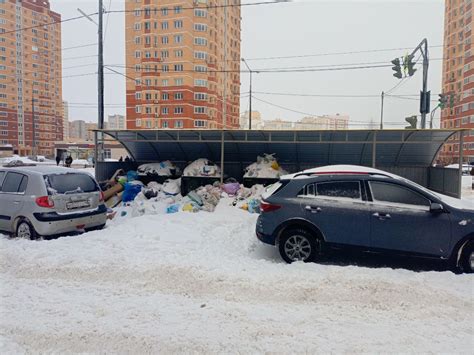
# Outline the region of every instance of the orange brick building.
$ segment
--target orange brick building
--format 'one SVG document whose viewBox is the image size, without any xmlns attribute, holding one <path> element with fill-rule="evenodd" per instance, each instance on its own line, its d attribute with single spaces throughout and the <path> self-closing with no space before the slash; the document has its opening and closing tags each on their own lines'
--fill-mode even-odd
<svg viewBox="0 0 474 355">
<path fill-rule="evenodd" d="M 225 129 L 239 128 L 240 84 L 240 49 L 241 21 L 239 1 L 227 0 L 228 4 L 233 6 L 222 6 L 227 1 L 217 0 L 126 0 L 126 66 L 127 84 L 126 89 L 127 129 L 180 128 L 222 128 L 224 124 L 224 95 L 226 99 Z"/>
<path fill-rule="evenodd" d="M 27 154 L 54 155 L 54 141 L 62 141 L 63 137 L 62 75 L 61 60 L 61 24 L 45 25 L 61 20 L 60 15 L 52 11 L 48 0 L 0 0 L 0 144 L 10 144 L 14 146 L 14 151 L 20 154 Z"/>
<path fill-rule="evenodd" d="M 465 128 L 471 130 L 464 137 L 464 160 L 474 162 L 474 60 L 472 44 L 474 38 L 473 27 L 473 10 L 472 1 L 464 0 L 445 0 L 445 9 L 444 56 L 443 71 L 443 93 L 454 96 L 454 107 L 449 107 L 449 101 L 446 108 L 442 110 L 441 121 L 441 128 Z M 459 162 L 459 139 L 456 135 L 443 148 L 440 157 L 445 163 Z"/>
</svg>

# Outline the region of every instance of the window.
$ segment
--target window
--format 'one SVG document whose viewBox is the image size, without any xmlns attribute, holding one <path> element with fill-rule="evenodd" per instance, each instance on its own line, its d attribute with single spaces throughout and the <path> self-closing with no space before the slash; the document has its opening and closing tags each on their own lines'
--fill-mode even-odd
<svg viewBox="0 0 474 355">
<path fill-rule="evenodd" d="M 161 11 L 162 15 L 164 16 L 168 15 L 168 8 L 162 8 Z"/>
<path fill-rule="evenodd" d="M 381 182 L 371 181 L 370 184 L 373 200 L 376 201 L 400 204 L 422 206 L 430 206 L 430 201 L 424 197 L 420 194 L 407 188 L 398 185 Z"/>
<path fill-rule="evenodd" d="M 175 64 L 174 67 L 174 71 L 177 72 L 182 72 L 184 69 L 183 64 Z"/>
<path fill-rule="evenodd" d="M 195 24 L 194 25 L 194 30 L 200 32 L 206 32 L 207 30 L 207 25 L 205 24 L 201 24 L 197 23 Z"/>
<path fill-rule="evenodd" d="M 194 11 L 194 15 L 197 17 L 203 17 L 203 18 L 207 17 L 207 11 L 205 10 L 199 9 L 195 9 Z"/>
<path fill-rule="evenodd" d="M 26 176 L 22 174 L 9 172 L 6 176 L 6 177 L 2 185 L 2 192 L 7 193 L 23 193 L 26 191 L 26 187 L 27 183 L 28 180 Z"/>
<path fill-rule="evenodd" d="M 2 188 L 2 184 L 5 173 L 6 174 L 3 170 L 3 172 L 0 172 L 0 192 Z"/>
<path fill-rule="evenodd" d="M 175 57 L 183 57 L 183 50 L 175 50 L 174 53 Z"/>
<path fill-rule="evenodd" d="M 162 128 L 168 128 L 168 121 L 163 121 L 162 124 Z"/>
<path fill-rule="evenodd" d="M 169 94 L 167 93 L 163 93 L 162 96 L 162 100 L 169 100 Z"/>
<path fill-rule="evenodd" d="M 142 121 L 141 119 L 136 119 L 136 122 L 135 123 L 137 127 L 141 127 Z"/>
<path fill-rule="evenodd" d="M 175 78 L 174 81 L 175 86 L 182 86 L 184 83 L 184 79 L 182 78 Z"/>
<path fill-rule="evenodd" d="M 195 86 L 203 87 L 207 87 L 207 80 L 201 79 L 195 79 Z"/>
<path fill-rule="evenodd" d="M 141 100 L 142 96 L 142 93 L 140 92 L 136 92 L 135 95 L 135 99 L 137 100 Z"/>
<path fill-rule="evenodd" d="M 141 106 L 135 106 L 135 112 L 137 113 L 141 113 Z"/>
<path fill-rule="evenodd" d="M 360 200 L 361 198 L 361 191 L 359 182 L 347 181 L 343 181 L 339 182 L 327 182 L 307 185 L 298 195 L 313 196 L 317 196 L 332 197 L 353 199 Z"/>
<path fill-rule="evenodd" d="M 162 82 L 162 86 L 165 87 L 169 85 L 168 79 L 163 79 Z"/>
<path fill-rule="evenodd" d="M 175 128 L 182 128 L 183 126 L 183 121 L 179 120 L 178 120 L 176 121 L 175 122 Z M 1 180 L 1 176 L 0 178 Z"/>
<path fill-rule="evenodd" d="M 162 114 L 169 114 L 169 108 L 167 107 L 163 107 L 162 110 Z"/>
<path fill-rule="evenodd" d="M 175 20 L 174 23 L 174 28 L 182 28 L 183 26 L 183 21 L 181 20 Z"/>
<path fill-rule="evenodd" d="M 195 37 L 194 40 L 194 44 L 197 45 L 207 46 L 207 39 L 202 37 Z"/>
<path fill-rule="evenodd" d="M 177 100 L 182 100 L 183 98 L 183 94 L 182 92 L 178 92 L 174 94 L 174 99 Z"/>
<path fill-rule="evenodd" d="M 205 93 L 195 93 L 194 95 L 194 99 L 197 100 L 202 101 L 207 100 L 207 94 Z"/>
<path fill-rule="evenodd" d="M 195 73 L 196 72 L 207 72 L 207 67 L 205 66 L 199 65 L 198 65 L 194 66 Z"/>
<path fill-rule="evenodd" d="M 161 26 L 162 30 L 165 30 L 169 28 L 168 22 L 166 21 L 164 22 L 162 22 Z"/>
<path fill-rule="evenodd" d="M 195 51 L 194 54 L 194 58 L 197 59 L 206 60 L 207 58 L 207 53 L 205 52 L 199 51 Z"/>
<path fill-rule="evenodd" d="M 183 107 L 175 107 L 174 109 L 174 113 L 177 114 L 183 114 L 184 112 L 184 111 Z"/>
<path fill-rule="evenodd" d="M 199 106 L 195 106 L 194 109 L 194 113 L 197 114 L 203 114 L 207 113 L 207 107 Z"/>
<path fill-rule="evenodd" d="M 47 176 L 47 185 L 57 191 L 57 193 L 62 194 L 69 192 L 76 191 L 79 189 L 83 192 L 92 192 L 100 190 L 93 178 L 86 174 L 82 174 L 68 173 L 66 174 L 56 174 Z"/>
<path fill-rule="evenodd" d="M 202 120 L 197 120 L 195 121 L 194 122 L 194 127 L 205 127 L 207 126 L 207 122 Z"/>
<path fill-rule="evenodd" d="M 166 36 L 164 36 L 160 39 L 162 40 L 162 44 L 168 44 L 169 42 L 169 38 Z"/>
<path fill-rule="evenodd" d="M 180 6 L 175 6 L 174 9 L 174 13 L 176 14 L 180 14 L 182 11 L 182 7 Z"/>
<path fill-rule="evenodd" d="M 182 43 L 183 41 L 183 35 L 174 35 L 174 43 Z"/>
</svg>

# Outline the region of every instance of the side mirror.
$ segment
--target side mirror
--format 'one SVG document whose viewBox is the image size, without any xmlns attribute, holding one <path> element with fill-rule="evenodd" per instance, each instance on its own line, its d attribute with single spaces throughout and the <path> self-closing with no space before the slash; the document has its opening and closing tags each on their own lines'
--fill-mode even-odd
<svg viewBox="0 0 474 355">
<path fill-rule="evenodd" d="M 430 212 L 433 213 L 443 213 L 444 211 L 444 206 L 438 203 L 431 203 L 430 208 Z"/>
</svg>

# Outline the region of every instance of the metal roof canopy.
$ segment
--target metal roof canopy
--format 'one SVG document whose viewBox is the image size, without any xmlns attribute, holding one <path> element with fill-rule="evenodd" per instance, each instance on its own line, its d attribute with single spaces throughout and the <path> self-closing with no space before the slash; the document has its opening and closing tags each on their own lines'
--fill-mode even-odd
<svg viewBox="0 0 474 355">
<path fill-rule="evenodd" d="M 338 164 L 351 164 L 378 167 L 398 166 L 403 167 L 430 167 L 442 145 L 453 135 L 464 130 L 386 130 L 329 130 L 307 131 L 227 130 L 105 130 L 98 131 L 117 140 L 126 148 L 133 160 L 140 162 L 156 162 L 167 160 L 178 162 L 186 162 L 201 158 L 206 158 L 217 162 L 221 161 L 221 145 L 224 141 L 224 163 L 245 164 L 255 162 L 258 155 L 266 153 L 274 153 L 282 166 L 294 166 L 295 171 L 309 167 Z"/>
</svg>

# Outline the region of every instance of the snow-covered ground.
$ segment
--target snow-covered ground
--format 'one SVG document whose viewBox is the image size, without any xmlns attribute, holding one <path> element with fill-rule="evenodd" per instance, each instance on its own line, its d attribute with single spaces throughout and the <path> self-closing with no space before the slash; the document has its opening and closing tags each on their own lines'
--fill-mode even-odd
<svg viewBox="0 0 474 355">
<path fill-rule="evenodd" d="M 470 275 L 456 275 L 450 272 L 416 272 L 404 269 L 375 268 L 336 263 L 288 265 L 282 262 L 275 249 L 259 243 L 253 235 L 256 216 L 229 206 L 230 200 L 222 199 L 215 213 L 178 213 L 170 215 L 145 216 L 109 224 L 105 230 L 76 236 L 38 242 L 0 238 L 0 353 L 45 352 L 173 353 L 178 352 L 216 353 L 261 352 L 291 353 L 356 352 L 404 352 L 471 353 L 474 348 L 473 298 L 474 278 Z"/>
</svg>

